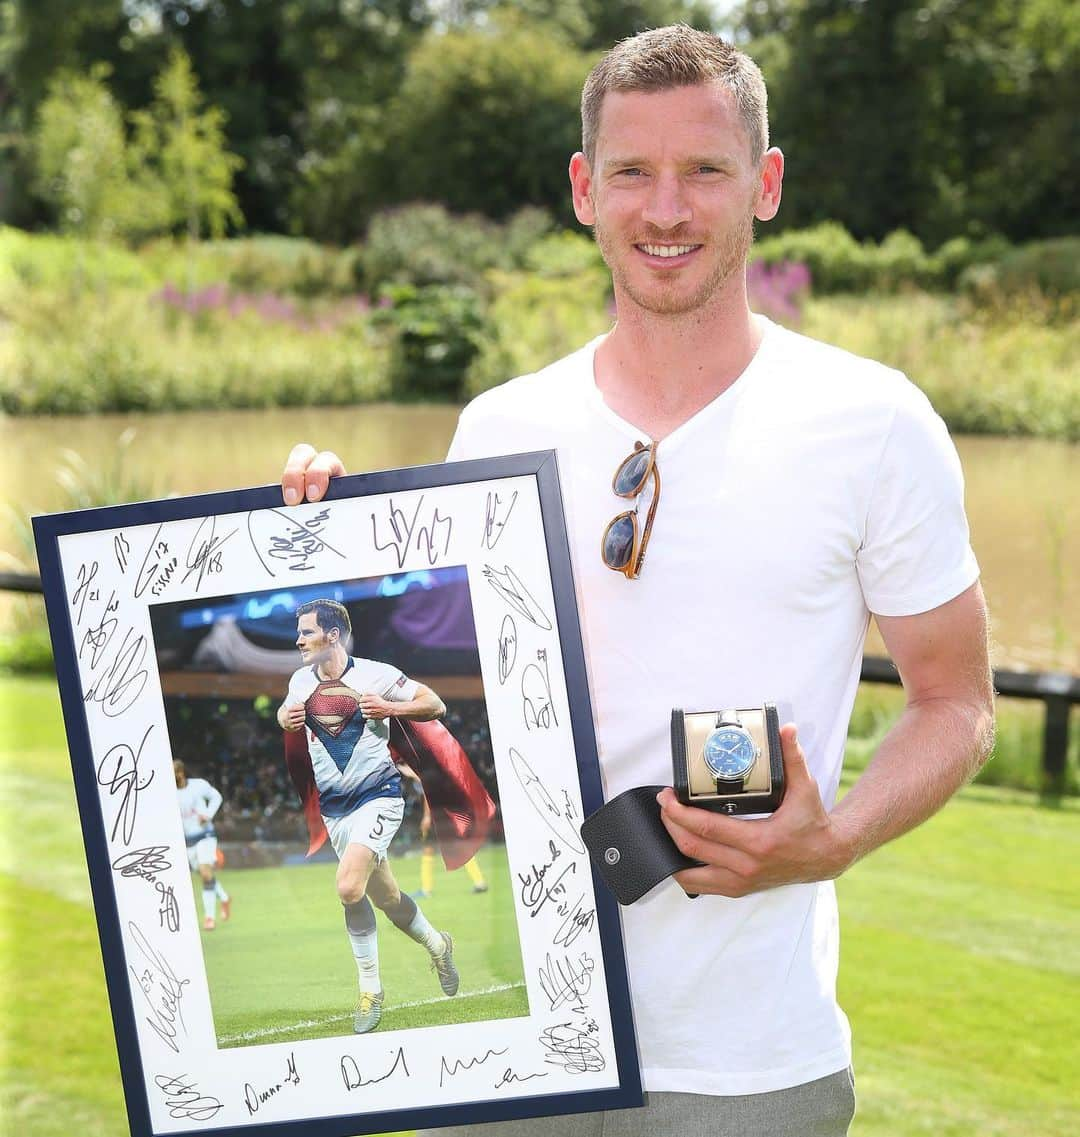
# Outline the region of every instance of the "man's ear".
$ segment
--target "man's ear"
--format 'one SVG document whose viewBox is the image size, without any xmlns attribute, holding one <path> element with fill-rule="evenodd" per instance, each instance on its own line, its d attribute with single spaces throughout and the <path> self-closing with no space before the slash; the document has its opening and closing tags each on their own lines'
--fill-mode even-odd
<svg viewBox="0 0 1080 1137">
<path fill-rule="evenodd" d="M 577 152 L 570 158 L 569 173 L 571 185 L 574 211 L 577 218 L 583 225 L 593 225 L 595 221 L 595 211 L 592 198 L 592 175 L 588 160 L 583 153 Z"/>
<path fill-rule="evenodd" d="M 759 193 L 754 212 L 755 217 L 761 221 L 769 221 L 775 217 L 780 207 L 784 169 L 784 157 L 779 148 L 773 147 L 766 151 L 762 159 Z"/>
</svg>

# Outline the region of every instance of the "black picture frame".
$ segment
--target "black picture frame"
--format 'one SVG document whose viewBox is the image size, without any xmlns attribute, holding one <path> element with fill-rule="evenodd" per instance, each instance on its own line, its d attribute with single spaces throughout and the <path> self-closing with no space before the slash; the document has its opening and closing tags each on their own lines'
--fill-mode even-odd
<svg viewBox="0 0 1080 1137">
<path fill-rule="evenodd" d="M 324 501 L 285 509 L 278 485 L 41 516 L 33 523 L 129 1121 L 132 1137 L 184 1133 L 327 1137 L 637 1106 L 643 1099 L 616 902 L 593 874 L 577 826 L 603 802 L 588 685 L 555 454 L 545 451 L 483 460 L 386 470 L 334 479 Z M 517 932 L 527 1014 L 420 1023 L 387 1020 L 377 1030 L 220 1046 L 195 891 L 183 881 L 185 849 L 170 761 L 180 737 L 167 705 L 160 615 L 204 608 L 210 625 L 233 605 L 327 590 L 358 595 L 378 580 L 426 579 L 463 565 L 468 588 L 480 682 L 504 839 L 504 898 Z M 221 681 L 228 690 L 251 690 L 243 664 Z M 258 975 L 258 954 L 244 958 L 244 970 Z"/>
</svg>

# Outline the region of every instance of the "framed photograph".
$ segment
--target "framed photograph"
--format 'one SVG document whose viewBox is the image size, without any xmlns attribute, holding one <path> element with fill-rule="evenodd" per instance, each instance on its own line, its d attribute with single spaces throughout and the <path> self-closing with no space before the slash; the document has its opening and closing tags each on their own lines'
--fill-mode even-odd
<svg viewBox="0 0 1080 1137">
<path fill-rule="evenodd" d="M 347 1135 L 635 1106 L 642 1098 L 618 917 L 613 897 L 593 878 L 579 823 L 603 803 L 593 724 L 554 452 L 335 478 L 324 502 L 284 508 L 278 486 L 36 517 L 34 527 L 131 1130 L 136 1137 L 171 1134 Z"/>
</svg>

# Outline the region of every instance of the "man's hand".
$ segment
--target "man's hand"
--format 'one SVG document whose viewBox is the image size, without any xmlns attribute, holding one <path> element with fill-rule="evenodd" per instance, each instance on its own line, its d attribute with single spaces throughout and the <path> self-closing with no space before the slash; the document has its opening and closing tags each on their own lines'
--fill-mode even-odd
<svg viewBox="0 0 1080 1137">
<path fill-rule="evenodd" d="M 676 873 L 674 879 L 687 893 L 739 897 L 782 885 L 831 879 L 841 874 L 854 859 L 822 804 L 818 786 L 809 772 L 794 724 L 788 723 L 780 731 L 786 783 L 784 800 L 778 810 L 767 819 L 738 819 L 680 803 L 670 787 L 658 795 L 664 825 L 681 852 L 706 864 Z"/>
<path fill-rule="evenodd" d="M 288 707 L 283 706 L 278 709 L 277 718 L 280 726 L 285 730 L 291 732 L 296 732 L 304 728 L 306 717 L 306 707 L 302 702 Z"/>
<path fill-rule="evenodd" d="M 358 702 L 360 709 L 366 718 L 371 720 L 380 721 L 393 715 L 395 711 L 395 704 L 374 693 L 363 693 L 359 695 Z M 405 704 L 397 704 L 398 708 Z"/>
<path fill-rule="evenodd" d="M 317 452 L 310 444 L 300 443 L 293 448 L 286 463 L 281 480 L 284 501 L 286 505 L 295 505 L 305 500 L 313 502 L 321 500 L 325 495 L 331 477 L 344 475 L 346 471 L 341 459 L 334 453 L 329 451 Z"/>
</svg>

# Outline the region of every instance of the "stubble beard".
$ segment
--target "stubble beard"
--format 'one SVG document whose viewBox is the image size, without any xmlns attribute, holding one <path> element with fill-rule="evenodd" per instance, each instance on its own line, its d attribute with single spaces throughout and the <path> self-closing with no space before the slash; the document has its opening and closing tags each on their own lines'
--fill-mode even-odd
<svg viewBox="0 0 1080 1137">
<path fill-rule="evenodd" d="M 677 279 L 666 283 L 659 281 L 647 290 L 641 288 L 626 269 L 625 258 L 621 257 L 617 240 L 610 235 L 597 216 L 593 226 L 594 236 L 602 256 L 612 274 L 617 294 L 621 292 L 640 308 L 657 315 L 673 316 L 688 315 L 706 306 L 737 273 L 744 270 L 753 240 L 754 214 L 749 212 L 743 222 L 724 233 L 719 246 L 719 253 L 712 271 L 696 290 L 689 293 L 681 292 Z M 664 234 L 662 239 L 666 244 L 678 240 L 678 234 Z"/>
</svg>

